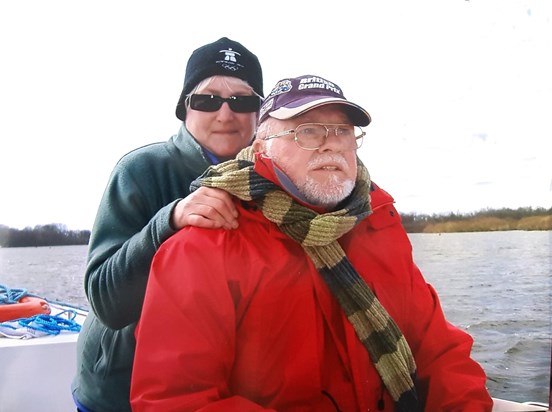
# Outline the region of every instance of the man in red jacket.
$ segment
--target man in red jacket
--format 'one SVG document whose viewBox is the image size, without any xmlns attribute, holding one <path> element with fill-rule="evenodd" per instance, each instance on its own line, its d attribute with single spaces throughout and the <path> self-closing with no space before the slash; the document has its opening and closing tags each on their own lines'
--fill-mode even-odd
<svg viewBox="0 0 552 412">
<path fill-rule="evenodd" d="M 446 321 L 434 288 L 427 284 L 413 260 L 411 246 L 390 195 L 371 182 L 368 173 L 356 154 L 364 134 L 360 127 L 369 125 L 371 117 L 361 106 L 346 100 L 338 85 L 318 76 L 308 75 L 279 81 L 261 107 L 257 140 L 234 160 L 210 168 L 203 177 L 192 184 L 192 189 L 202 186 L 221 188 L 233 194 L 240 216 L 237 230 L 185 228 L 162 245 L 153 260 L 143 311 L 136 332 L 137 343 L 131 390 L 131 401 L 134 411 L 374 411 L 490 411 L 493 403 L 485 387 L 486 377 L 482 369 L 470 356 L 472 337 Z"/>
</svg>

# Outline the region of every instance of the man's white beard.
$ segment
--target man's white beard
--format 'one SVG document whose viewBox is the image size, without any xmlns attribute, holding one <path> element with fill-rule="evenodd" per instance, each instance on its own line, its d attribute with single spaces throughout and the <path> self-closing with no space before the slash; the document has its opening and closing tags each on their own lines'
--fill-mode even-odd
<svg viewBox="0 0 552 412">
<path fill-rule="evenodd" d="M 322 183 L 317 181 L 308 176 L 302 184 L 298 186 L 296 182 L 294 182 L 307 201 L 316 206 L 320 206 L 329 209 L 333 208 L 352 193 L 355 185 L 354 181 L 350 179 L 342 180 L 332 174 L 327 181 Z"/>
<path fill-rule="evenodd" d="M 274 156 L 272 149 L 273 140 L 269 140 L 266 148 L 266 152 L 288 177 L 304 197 L 307 202 L 315 206 L 322 207 L 326 209 L 332 209 L 351 194 L 355 186 L 355 181 L 352 179 L 340 179 L 337 175 L 332 175 L 324 182 L 319 182 L 306 175 L 304 182 L 299 182 L 291 178 L 286 170 L 279 161 L 278 156 Z M 343 156 L 334 152 L 333 154 L 326 154 L 318 156 L 310 160 L 307 165 L 307 170 L 310 170 L 322 164 L 330 158 L 337 163 L 344 169 L 348 168 L 349 166 Z"/>
</svg>

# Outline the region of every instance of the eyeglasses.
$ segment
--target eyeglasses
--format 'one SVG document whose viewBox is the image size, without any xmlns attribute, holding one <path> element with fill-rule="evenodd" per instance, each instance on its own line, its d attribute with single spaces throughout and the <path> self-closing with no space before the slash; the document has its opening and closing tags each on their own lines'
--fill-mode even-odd
<svg viewBox="0 0 552 412">
<path fill-rule="evenodd" d="M 347 124 L 333 124 L 329 125 L 318 123 L 306 123 L 297 126 L 295 129 L 286 130 L 260 139 L 264 140 L 268 140 L 291 134 L 294 134 L 294 141 L 301 149 L 308 150 L 316 150 L 326 143 L 330 130 L 333 130 L 336 136 L 340 138 L 340 142 L 344 145 L 344 150 L 354 150 L 361 147 L 365 133 L 360 127 Z"/>
<path fill-rule="evenodd" d="M 231 110 L 237 113 L 245 113 L 256 112 L 260 109 L 261 99 L 257 96 L 231 96 L 228 98 L 223 98 L 217 95 L 201 94 L 192 94 L 188 96 L 191 109 L 206 112 L 214 112 L 219 110 L 224 102 L 228 103 Z"/>
</svg>

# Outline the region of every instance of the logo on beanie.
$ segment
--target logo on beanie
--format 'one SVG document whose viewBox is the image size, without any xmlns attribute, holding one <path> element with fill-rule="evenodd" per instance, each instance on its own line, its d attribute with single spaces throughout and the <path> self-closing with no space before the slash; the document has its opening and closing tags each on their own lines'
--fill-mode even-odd
<svg viewBox="0 0 552 412">
<path fill-rule="evenodd" d="M 232 71 L 237 71 L 245 67 L 237 61 L 237 56 L 241 56 L 240 52 L 235 51 L 231 48 L 229 48 L 224 50 L 220 50 L 219 53 L 224 53 L 224 56 L 223 60 L 218 60 L 214 63 L 220 64 L 222 68 Z"/>
</svg>

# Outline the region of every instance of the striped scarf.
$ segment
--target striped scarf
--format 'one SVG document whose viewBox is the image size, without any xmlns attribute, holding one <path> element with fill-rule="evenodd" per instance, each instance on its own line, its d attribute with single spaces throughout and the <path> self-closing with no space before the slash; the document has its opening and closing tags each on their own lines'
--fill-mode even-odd
<svg viewBox="0 0 552 412">
<path fill-rule="evenodd" d="M 337 240 L 363 219 L 371 213 L 369 192 L 370 182 L 368 172 L 359 159 L 355 188 L 342 209 L 332 212 L 320 214 L 295 202 L 285 191 L 253 170 L 255 158 L 250 147 L 241 151 L 235 160 L 228 161 L 211 167 L 190 186 L 192 191 L 202 186 L 222 189 L 242 200 L 248 201 L 254 200 L 266 218 L 278 225 L 279 229 L 294 240 L 300 243 L 340 304 L 360 340 L 367 350 L 385 386 L 393 398 L 397 411 L 418 411 L 418 403 L 415 385 L 416 366 L 408 344 L 398 327 L 351 264 Z"/>
</svg>

